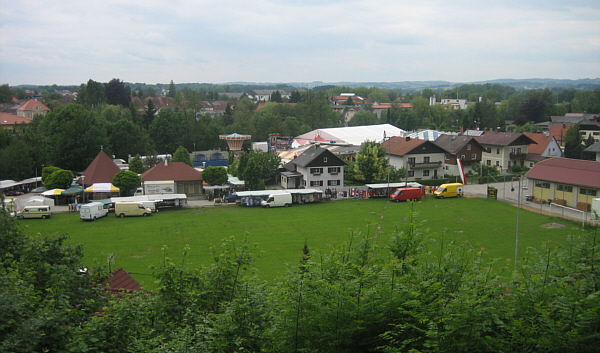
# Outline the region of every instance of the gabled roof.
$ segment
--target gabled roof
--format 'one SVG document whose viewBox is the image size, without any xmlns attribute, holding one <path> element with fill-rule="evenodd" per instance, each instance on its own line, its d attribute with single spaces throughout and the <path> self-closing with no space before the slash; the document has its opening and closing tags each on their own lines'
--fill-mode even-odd
<svg viewBox="0 0 600 353">
<path fill-rule="evenodd" d="M 140 288 L 140 284 L 134 279 L 125 271 L 121 268 L 116 269 L 118 270 L 113 271 L 110 275 L 108 282 L 109 282 L 109 289 L 116 292 L 123 291 L 138 291 Z"/>
<path fill-rule="evenodd" d="M 528 148 L 528 153 L 541 155 L 545 150 L 548 145 L 554 137 L 552 136 L 547 136 L 542 133 L 531 133 L 525 132 L 524 134 L 535 142 L 535 144 L 530 144 Z"/>
<path fill-rule="evenodd" d="M 434 142 L 434 144 L 442 148 L 450 153 L 450 154 L 455 155 L 469 143 L 476 144 L 483 150 L 483 146 L 472 136 L 458 135 L 449 135 L 445 134 L 438 137 Z"/>
<path fill-rule="evenodd" d="M 113 178 L 120 170 L 120 169 L 102 149 L 83 173 L 86 179 L 82 181 L 87 185 L 91 185 L 95 183 L 111 183 Z"/>
<path fill-rule="evenodd" d="M 386 149 L 386 153 L 389 154 L 399 156 L 404 156 L 409 154 L 422 153 L 421 150 L 434 148 L 433 149 L 439 151 L 436 153 L 445 153 L 446 151 L 442 148 L 438 146 L 427 140 L 414 139 L 401 137 L 392 137 L 392 138 L 382 143 L 382 144 Z"/>
<path fill-rule="evenodd" d="M 345 162 L 338 157 L 334 155 L 331 151 L 318 145 L 312 145 L 307 149 L 300 155 L 285 165 L 284 168 L 288 170 L 293 170 L 293 165 L 302 167 L 317 166 L 344 166 Z M 321 162 L 323 157 L 327 157 L 328 158 L 326 163 Z"/>
<path fill-rule="evenodd" d="M 24 124 L 28 124 L 32 122 L 31 118 L 15 115 L 16 114 L 6 113 L 2 112 L 1 114 L 0 112 L 0 125 L 7 125 Z"/>
<path fill-rule="evenodd" d="M 35 106 L 37 106 L 41 107 L 41 109 L 46 111 L 50 111 L 50 109 L 42 103 L 34 99 L 30 99 L 20 106 L 17 110 L 20 111 L 31 111 L 33 110 Z"/>
<path fill-rule="evenodd" d="M 171 162 L 165 161 L 164 163 L 160 163 L 143 173 L 141 176 L 142 181 L 167 181 L 171 180 L 178 181 L 202 181 L 202 174 L 197 170 L 183 162 Z"/>
<path fill-rule="evenodd" d="M 584 151 L 588 152 L 592 152 L 599 153 L 600 151 L 600 141 L 598 141 L 585 149 Z"/>
<path fill-rule="evenodd" d="M 493 131 L 487 131 L 482 135 L 476 138 L 479 143 L 483 145 L 505 146 L 526 145 L 532 144 L 536 142 L 525 135 L 521 133 L 495 132 Z"/>
<path fill-rule="evenodd" d="M 525 175 L 527 178 L 580 186 L 595 188 L 600 188 L 600 162 L 565 158 L 559 157 L 554 157 L 535 164 Z"/>
<path fill-rule="evenodd" d="M 551 136 L 555 138 L 559 143 L 563 142 L 567 132 L 573 125 L 563 124 L 557 124 L 555 125 L 550 125 L 549 128 L 549 136 Z"/>
</svg>

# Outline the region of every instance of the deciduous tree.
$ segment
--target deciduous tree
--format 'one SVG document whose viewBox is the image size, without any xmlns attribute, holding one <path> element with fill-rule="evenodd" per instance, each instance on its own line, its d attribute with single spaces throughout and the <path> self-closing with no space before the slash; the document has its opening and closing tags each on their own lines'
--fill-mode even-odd
<svg viewBox="0 0 600 353">
<path fill-rule="evenodd" d="M 128 170 L 121 170 L 114 176 L 112 180 L 112 184 L 120 189 L 120 195 L 125 196 L 131 195 L 131 192 L 137 188 L 141 183 L 141 178 L 136 172 Z"/>
<path fill-rule="evenodd" d="M 384 180 L 387 178 L 389 165 L 388 160 L 386 157 L 386 152 L 384 147 L 374 141 L 367 141 L 362 144 L 359 152 L 356 157 L 356 162 L 354 165 L 355 176 L 357 180 L 368 183 Z"/>
</svg>

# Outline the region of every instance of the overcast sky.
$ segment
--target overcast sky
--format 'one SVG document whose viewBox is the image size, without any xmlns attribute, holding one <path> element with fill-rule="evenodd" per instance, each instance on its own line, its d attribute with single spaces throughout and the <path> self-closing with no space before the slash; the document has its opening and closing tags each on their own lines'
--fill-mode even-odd
<svg viewBox="0 0 600 353">
<path fill-rule="evenodd" d="M 126 0 L 28 1 L 0 0 L 0 83 L 12 86 L 22 84 L 81 84 L 91 79 L 104 83 L 116 77 L 126 82 L 168 83 L 172 80 L 176 83 L 198 82 L 219 83 L 243 81 L 262 82 L 410 81 L 439 80 L 466 82 L 504 78 L 548 78 L 571 79 L 600 77 L 600 1 L 556 0 L 448 1 L 401 0 L 351 1 L 319 0 L 274 1 Z"/>
</svg>

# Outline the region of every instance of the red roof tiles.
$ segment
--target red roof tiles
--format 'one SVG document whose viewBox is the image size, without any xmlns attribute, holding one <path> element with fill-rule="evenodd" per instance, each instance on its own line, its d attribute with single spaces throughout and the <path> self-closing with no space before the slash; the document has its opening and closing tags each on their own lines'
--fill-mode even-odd
<svg viewBox="0 0 600 353">
<path fill-rule="evenodd" d="M 381 144 L 385 147 L 387 153 L 392 155 L 403 156 L 409 153 L 413 150 L 419 146 L 430 141 L 426 140 L 414 139 L 409 138 L 399 137 L 393 137 Z"/>
<path fill-rule="evenodd" d="M 109 289 L 112 291 L 138 291 L 140 288 L 140 284 L 134 279 L 125 271 L 121 268 L 117 269 L 110 274 L 109 281 Z"/>
<path fill-rule="evenodd" d="M 531 139 L 537 143 L 528 145 L 528 153 L 541 155 L 552 140 L 552 136 L 547 136 L 541 133 L 531 133 L 525 132 L 524 134 Z"/>
<path fill-rule="evenodd" d="M 85 177 L 84 181 L 85 185 L 91 185 L 95 183 L 111 183 L 113 178 L 120 170 L 120 169 L 110 158 L 105 152 L 101 150 L 88 167 L 83 173 Z"/>
<path fill-rule="evenodd" d="M 2 112 L 1 114 L 0 112 L 0 125 L 7 125 L 24 124 L 28 124 L 32 122 L 32 119 L 31 119 L 27 117 L 19 116 L 14 114 L 6 113 Z"/>
<path fill-rule="evenodd" d="M 171 180 L 178 181 L 202 181 L 202 174 L 192 167 L 182 162 L 163 162 L 165 163 L 160 163 L 143 173 L 141 176 L 142 181 L 167 181 Z"/>
<path fill-rule="evenodd" d="M 525 175 L 527 178 L 580 186 L 596 188 L 600 188 L 600 162 L 584 160 L 572 159 L 558 157 L 554 157 L 540 162 L 534 165 Z"/>
</svg>

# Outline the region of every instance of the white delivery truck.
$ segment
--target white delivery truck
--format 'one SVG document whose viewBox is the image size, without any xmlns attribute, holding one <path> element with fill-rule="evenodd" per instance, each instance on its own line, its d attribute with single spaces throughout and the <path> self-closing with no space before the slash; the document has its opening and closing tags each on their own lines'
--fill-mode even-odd
<svg viewBox="0 0 600 353">
<path fill-rule="evenodd" d="M 80 205 L 80 219 L 94 221 L 99 218 L 103 217 L 107 215 L 108 211 L 104 206 L 104 204 L 100 202 L 91 202 L 91 203 Z"/>
<path fill-rule="evenodd" d="M 149 216 L 153 213 L 149 208 L 145 207 L 142 202 L 115 202 L 115 215 L 122 218 L 126 216 Z"/>
<path fill-rule="evenodd" d="M 261 202 L 261 206 L 264 207 L 268 208 L 273 207 L 289 207 L 292 203 L 292 195 L 289 193 L 281 193 L 279 194 L 270 194 L 266 200 L 262 200 Z"/>
</svg>

